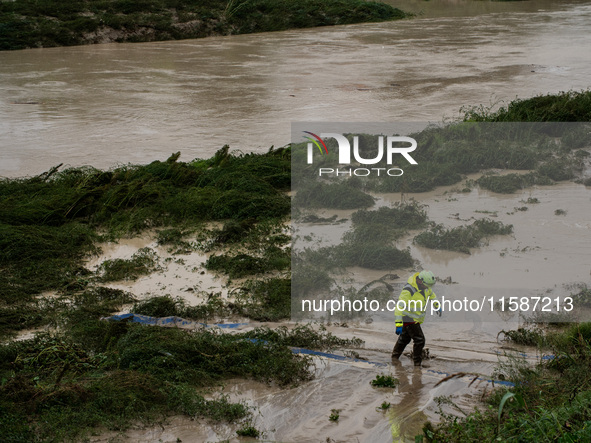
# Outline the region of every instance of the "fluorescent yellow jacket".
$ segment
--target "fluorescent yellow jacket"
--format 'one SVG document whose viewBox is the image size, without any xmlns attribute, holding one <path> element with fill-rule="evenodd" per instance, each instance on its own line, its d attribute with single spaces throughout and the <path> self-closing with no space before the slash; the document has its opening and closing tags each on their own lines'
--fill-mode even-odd
<svg viewBox="0 0 591 443">
<path fill-rule="evenodd" d="M 415 322 L 420 324 L 424 322 L 425 315 L 428 305 L 437 299 L 436 295 L 430 288 L 423 290 L 419 290 L 417 282 L 419 271 L 410 277 L 401 292 L 395 310 L 395 316 L 396 326 L 403 326 L 403 323 L 410 323 Z"/>
</svg>

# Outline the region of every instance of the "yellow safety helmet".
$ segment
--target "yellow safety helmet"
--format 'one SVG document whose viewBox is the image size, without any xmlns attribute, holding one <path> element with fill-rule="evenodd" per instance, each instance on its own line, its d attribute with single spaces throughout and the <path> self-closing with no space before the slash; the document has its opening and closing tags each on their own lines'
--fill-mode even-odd
<svg viewBox="0 0 591 443">
<path fill-rule="evenodd" d="M 426 285 L 430 287 L 434 285 L 435 283 L 435 277 L 432 271 L 424 270 L 419 273 L 418 278 Z"/>
</svg>

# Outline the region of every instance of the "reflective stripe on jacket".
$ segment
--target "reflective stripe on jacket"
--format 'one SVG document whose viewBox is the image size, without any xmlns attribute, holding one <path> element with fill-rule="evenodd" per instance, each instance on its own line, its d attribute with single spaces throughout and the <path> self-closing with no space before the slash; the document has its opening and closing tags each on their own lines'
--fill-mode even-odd
<svg viewBox="0 0 591 443">
<path fill-rule="evenodd" d="M 420 324 L 424 322 L 426 309 L 427 310 L 429 300 L 437 300 L 436 294 L 429 288 L 423 290 L 419 290 L 417 282 L 418 272 L 410 277 L 401 292 L 395 310 L 395 316 L 396 326 L 403 326 L 403 323 L 410 323 L 415 322 Z"/>
</svg>

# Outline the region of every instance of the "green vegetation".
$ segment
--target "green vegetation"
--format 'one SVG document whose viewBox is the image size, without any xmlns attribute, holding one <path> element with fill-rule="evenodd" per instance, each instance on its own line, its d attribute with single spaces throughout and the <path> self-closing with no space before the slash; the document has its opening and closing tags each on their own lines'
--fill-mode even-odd
<svg viewBox="0 0 591 443">
<path fill-rule="evenodd" d="M 427 221 L 427 215 L 424 207 L 416 202 L 411 202 L 406 204 L 396 203 L 391 207 L 381 207 L 374 211 L 361 210 L 352 214 L 352 221 L 355 227 L 361 227 L 379 231 L 392 232 L 392 239 L 396 239 L 406 234 L 409 229 L 418 229 L 424 227 Z"/>
<path fill-rule="evenodd" d="M 495 192 L 508 194 L 535 185 L 549 185 L 553 183 L 551 180 L 541 178 L 534 173 L 522 174 L 513 174 L 500 175 L 488 174 L 481 177 L 476 181 L 479 186 L 485 189 Z"/>
<path fill-rule="evenodd" d="M 329 421 L 336 422 L 338 422 L 340 415 L 341 409 L 331 409 L 331 413 L 329 416 Z"/>
<path fill-rule="evenodd" d="M 378 409 L 382 411 L 386 411 L 387 410 L 391 407 L 391 403 L 383 401 Z"/>
<path fill-rule="evenodd" d="M 418 229 L 427 225 L 427 216 L 424 207 L 414 202 L 405 204 L 396 203 L 391 207 L 382 207 L 376 210 L 360 210 L 352 214 L 353 228 L 344 235 L 341 243 L 334 246 L 323 247 L 315 250 L 307 249 L 298 254 L 294 254 L 295 263 L 304 263 L 308 266 L 302 275 L 304 281 L 300 281 L 297 274 L 293 275 L 294 282 L 298 283 L 298 288 L 306 287 L 310 277 L 317 278 L 317 284 L 324 288 L 331 282 L 326 278 L 322 278 L 321 270 L 327 271 L 333 269 L 354 266 L 380 270 L 387 270 L 412 266 L 413 261 L 408 249 L 400 250 L 393 244 L 396 240 L 407 234 L 410 229 Z"/>
<path fill-rule="evenodd" d="M 591 90 L 584 91 L 571 91 L 554 94 L 541 95 L 527 99 L 517 99 L 512 101 L 506 106 L 502 106 L 497 111 L 481 106 L 463 108 L 464 116 L 464 121 L 479 122 L 591 122 Z"/>
<path fill-rule="evenodd" d="M 206 417 L 243 426 L 236 431 L 254 435 L 250 424 L 251 412 L 242 404 L 231 403 L 225 397 L 206 399 L 202 390 L 229 378 L 246 377 L 286 387 L 311 379 L 310 359 L 295 355 L 289 347 L 302 346 L 319 349 L 352 343 L 302 325 L 293 331 L 260 329 L 244 334 L 224 334 L 205 329 L 194 332 L 99 320 L 133 303 L 132 311 L 157 317 L 170 316 L 198 319 L 237 314 L 265 320 L 278 320 L 290 316 L 290 282 L 288 277 L 258 278 L 243 283 L 234 302 L 223 301 L 218 293 L 201 294 L 207 301 L 199 306 L 188 306 L 182 299 L 164 296 L 137 302 L 131 293 L 98 286 L 101 282 L 133 278 L 158 269 L 158 260 L 153 249 L 140 250 L 130 260 L 107 260 L 94 272 L 82 267 L 82 259 L 99 252 L 95 244 L 160 226 L 155 239 L 161 245 L 170 245 L 173 251 L 213 250 L 231 245 L 236 252 L 222 255 L 231 258 L 242 254 L 263 260 L 280 259 L 280 269 L 289 269 L 289 238 L 284 232 L 284 222 L 289 210 L 289 149 L 272 150 L 266 154 L 231 155 L 226 146 L 211 159 L 180 163 L 176 154 L 166 161 L 142 166 L 124 166 L 107 172 L 85 167 L 58 172 L 58 167 L 38 177 L 0 181 L 0 224 L 2 248 L 0 255 L 0 278 L 6 289 L 0 302 L 0 332 L 4 338 L 24 328 L 47 325 L 57 328 L 53 333 L 41 333 L 32 339 L 0 344 L 0 427 L 3 441 L 57 441 L 85 439 L 96 426 L 120 431 L 137 422 L 149 424 L 171 414 Z M 223 228 L 208 230 L 203 228 L 205 222 L 222 220 Z M 200 228 L 195 242 L 186 238 Z"/>
<path fill-rule="evenodd" d="M 239 293 L 236 298 L 236 302 L 233 308 L 239 314 L 258 321 L 277 321 L 289 318 L 291 313 L 291 280 L 287 278 L 272 278 L 263 280 L 251 280 L 242 285 Z"/>
<path fill-rule="evenodd" d="M 153 297 L 134 304 L 130 312 L 156 317 L 169 317 L 173 316 L 191 320 L 204 320 L 225 315 L 229 315 L 231 311 L 222 300 L 220 294 L 215 293 L 203 294 L 206 299 L 205 303 L 195 306 L 188 306 L 182 298 L 172 298 L 170 295 Z"/>
<path fill-rule="evenodd" d="M 28 440 L 33 435 L 44 441 L 59 441 L 82 438 L 92 427 L 101 426 L 114 430 L 124 429 L 137 420 L 147 423 L 172 413 L 206 417 L 233 422 L 249 417 L 249 412 L 244 405 L 229 403 L 225 398 L 206 400 L 199 392 L 200 387 L 209 386 L 220 380 L 240 376 L 283 385 L 289 385 L 310 379 L 309 360 L 295 355 L 285 346 L 268 341 L 264 343 L 245 339 L 245 335 L 228 335 L 205 330 L 194 333 L 179 330 L 122 323 L 89 322 L 87 333 L 94 333 L 94 343 L 74 339 L 65 334 L 39 335 L 34 339 L 0 345 L 0 417 L 3 439 Z M 27 416 L 30 420 L 15 419 Z"/>
<path fill-rule="evenodd" d="M 210 159 L 178 162 L 178 152 L 166 160 L 139 166 L 127 165 L 106 172 L 91 168 L 52 169 L 36 177 L 0 181 L 0 339 L 5 339 L 26 328 L 50 326 L 56 329 L 31 339 L 0 343 L 0 427 L 3 441 L 49 441 L 82 440 L 97 426 L 120 431 L 135 423 L 151 423 L 172 413 L 229 421 L 246 433 L 253 432 L 248 408 L 224 398 L 205 399 L 203 390 L 229 378 L 246 377 L 287 387 L 311 379 L 311 360 L 294 354 L 290 347 L 328 349 L 361 345 L 359 340 L 343 340 L 309 326 L 255 329 L 246 333 L 225 334 L 207 329 L 192 332 L 99 320 L 133 304 L 133 311 L 158 317 L 175 316 L 198 320 L 235 315 L 273 322 L 290 316 L 289 239 L 284 225 L 290 210 L 291 149 L 272 149 L 265 154 L 231 154 L 227 145 Z M 294 200 L 318 206 L 369 208 L 375 201 L 367 192 L 425 190 L 461 179 L 464 173 L 490 169 L 522 169 L 536 184 L 575 179 L 589 144 L 584 128 L 534 126 L 526 137 L 510 128 L 485 128 L 466 122 L 445 128 L 429 128 L 418 136 L 426 148 L 416 155 L 422 170 L 410 168 L 404 179 L 363 183 L 352 177 L 334 185 L 316 183 L 297 191 Z M 581 324 L 543 338 L 556 357 L 532 369 L 516 362 L 504 367 L 505 377 L 517 384 L 511 392 L 497 391 L 490 397 L 491 409 L 462 419 L 451 418 L 436 429 L 426 429 L 425 435 L 438 441 L 525 439 L 589 440 L 591 401 L 588 370 L 591 360 L 589 324 Z M 296 265 L 291 281 L 301 291 L 328 291 L 332 283 L 329 271 L 348 266 L 388 269 L 413 265 L 409 250 L 398 250 L 394 243 L 411 230 L 428 227 L 425 208 L 413 203 L 370 211 L 363 209 L 351 215 L 352 227 L 340 245 L 324 249 L 300 251 L 292 257 Z M 179 298 L 164 296 L 138 302 L 132 294 L 100 286 L 102 282 L 133 278 L 158 269 L 158 261 L 152 250 L 142 250 L 129 260 L 108 260 L 95 271 L 84 268 L 83 260 L 100 252 L 96 244 L 138 234 L 155 228 L 157 244 L 170 246 L 172 253 L 197 250 L 212 253 L 206 267 L 234 278 L 249 277 L 234 291 L 235 299 L 228 303 L 217 293 L 200 293 L 206 301 L 201 306 L 189 306 Z M 509 234 L 512 227 L 484 219 L 463 227 L 448 230 L 438 224 L 415 238 L 415 242 L 466 251 L 490 235 Z M 540 338 L 525 331 L 507 331 L 505 337 L 516 342 L 540 344 Z M 584 306 L 591 306 L 589 290 L 584 288 L 573 298 Z M 389 287 L 383 277 L 348 295 L 353 300 L 377 282 Z M 227 9 L 235 16 L 248 9 L 246 4 L 231 4 Z M 479 184 L 493 180 L 487 173 Z M 207 222 L 216 222 L 216 228 L 205 228 Z M 305 174 L 295 171 L 296 183 Z M 503 182 L 489 185 L 501 190 Z"/>
<path fill-rule="evenodd" d="M 257 438 L 260 436 L 260 433 L 255 427 L 251 426 L 244 426 L 246 427 L 240 429 L 236 431 L 237 435 L 244 437 L 248 437 Z"/>
<path fill-rule="evenodd" d="M 184 0 L 144 0 L 140 1 L 118 0 L 105 0 L 71 1 L 66 4 L 57 0 L 15 0 L 0 2 L 0 50 L 87 44 L 113 41 L 132 42 L 198 38 L 213 35 L 224 35 L 276 31 L 289 29 L 402 19 L 410 16 L 399 9 L 380 2 L 357 0 L 208 0 L 200 3 Z"/>
<path fill-rule="evenodd" d="M 173 254 L 178 254 L 189 253 L 195 249 L 195 245 L 185 240 L 184 239 L 194 231 L 176 228 L 167 228 L 157 231 L 156 236 L 156 241 L 158 245 L 165 245 L 169 246 L 168 251 Z"/>
<path fill-rule="evenodd" d="M 338 267 L 359 266 L 372 269 L 384 270 L 408 267 L 412 264 L 412 259 L 408 250 L 400 250 L 394 246 L 393 242 L 408 233 L 409 229 L 418 229 L 427 225 L 427 216 L 424 207 L 413 202 L 406 204 L 396 204 L 392 207 L 382 207 L 373 211 L 364 210 L 355 212 L 352 216 L 353 229 L 344 235 L 342 244 L 334 248 L 331 255 Z"/>
<path fill-rule="evenodd" d="M 143 248 L 134 253 L 130 260 L 118 259 L 105 260 L 99 267 L 100 280 L 104 282 L 127 280 L 134 280 L 141 275 L 146 275 L 151 273 L 158 269 L 157 263 L 158 259 L 156 252 L 149 248 Z"/>
<path fill-rule="evenodd" d="M 533 368 L 523 361 L 514 358 L 500 368 L 506 378 L 516 385 L 512 389 L 498 388 L 491 393 L 487 399 L 488 407 L 483 410 L 477 410 L 464 417 L 443 414 L 444 421 L 436 427 L 428 425 L 424 428 L 424 436 L 428 442 L 483 441 L 558 441 L 563 442 L 588 441 L 591 437 L 591 376 L 588 369 L 591 362 L 591 323 L 573 324 L 561 332 L 548 333 L 544 338 L 544 343 L 549 347 L 554 357 L 542 360 Z M 517 333 L 516 337 L 527 335 L 522 331 Z"/>
<path fill-rule="evenodd" d="M 297 356 L 289 349 L 292 345 L 322 350 L 362 344 L 359 340 L 345 340 L 334 337 L 323 329 L 317 330 L 303 325 L 291 330 L 260 328 L 244 334 L 225 334 L 206 329 L 195 332 L 99 320 L 134 300 L 130 293 L 108 288 L 94 287 L 52 299 L 53 324 L 60 327 L 59 332 L 38 334 L 32 339 L 0 344 L 0 420 L 3 440 L 14 441 L 37 439 L 44 441 L 80 440 L 98 425 L 112 430 L 122 430 L 139 421 L 148 424 L 170 414 L 182 414 L 239 423 L 250 418 L 250 411 L 242 404 L 232 404 L 224 397 L 206 400 L 200 390 L 229 378 L 246 377 L 283 386 L 296 384 L 311 378 L 310 359 Z M 186 314 L 190 317 L 192 308 L 168 296 L 135 303 L 133 310 L 156 316 Z M 255 290 L 262 291 L 263 283 L 254 286 Z M 28 420 L 16 419 L 27 415 Z"/>
<path fill-rule="evenodd" d="M 272 271 L 289 269 L 291 259 L 289 251 L 277 247 L 273 247 L 272 249 L 264 251 L 264 257 L 254 257 L 250 255 L 242 253 L 234 255 L 230 254 L 214 255 L 209 258 L 205 264 L 205 269 L 226 273 L 231 279 L 243 277 L 256 274 L 260 274 Z"/>
<path fill-rule="evenodd" d="M 503 331 L 505 330 L 500 331 L 498 335 L 502 334 L 506 339 L 511 341 L 517 344 L 529 346 L 534 346 L 543 347 L 546 343 L 545 337 L 543 333 L 539 330 L 535 329 L 523 328 L 518 328 L 517 330 Z"/>
<path fill-rule="evenodd" d="M 558 158 L 553 158 L 542 164 L 538 165 L 535 171 L 525 174 L 515 174 L 499 175 L 487 174 L 478 179 L 476 183 L 483 188 L 500 193 L 511 193 L 535 185 L 550 185 L 557 181 L 571 180 L 576 176 L 576 172 L 582 171 L 583 165 L 581 158 L 577 155 L 565 154 Z"/>
<path fill-rule="evenodd" d="M 378 374 L 375 379 L 370 382 L 371 385 L 375 387 L 380 387 L 395 388 L 399 384 L 399 380 L 395 378 L 389 374 Z"/>
<path fill-rule="evenodd" d="M 288 319 L 291 313 L 291 281 L 287 278 L 271 278 L 263 279 L 249 280 L 241 284 L 239 289 L 235 291 L 234 301 L 228 302 L 224 301 L 219 293 L 200 293 L 206 301 L 202 304 L 190 307 L 181 297 L 175 298 L 168 295 L 153 297 L 134 304 L 130 312 L 156 317 L 166 317 L 173 316 L 191 320 L 205 320 L 222 317 L 237 315 L 260 321 L 276 321 Z"/>
<path fill-rule="evenodd" d="M 100 287 L 54 299 L 53 323 L 60 326 L 59 332 L 38 334 L 32 339 L 0 344 L 0 420 L 3 440 L 14 441 L 29 440 L 33 437 L 43 441 L 80 440 L 98 426 L 113 430 L 123 430 L 137 422 L 149 424 L 170 414 L 206 417 L 239 424 L 250 419 L 252 413 L 242 404 L 232 404 L 224 397 L 208 400 L 203 397 L 202 388 L 214 386 L 225 378 L 246 377 L 287 387 L 311 379 L 311 359 L 293 354 L 289 347 L 304 347 L 321 350 L 344 346 L 360 346 L 362 341 L 340 339 L 321 329 L 301 325 L 291 330 L 261 328 L 241 334 L 227 334 L 208 329 L 192 332 L 175 329 L 145 326 L 126 322 L 111 322 L 98 319 L 133 301 L 133 297 L 124 291 Z M 158 297 L 135 304 L 133 310 L 156 316 L 191 314 L 191 308 L 169 297 Z M 28 420 L 16 419 L 27 415 Z"/>
<path fill-rule="evenodd" d="M 468 226 L 460 226 L 455 228 L 447 229 L 442 225 L 435 225 L 429 230 L 421 233 L 415 237 L 413 241 L 418 245 L 433 249 L 441 249 L 461 252 L 470 254 L 469 248 L 474 248 L 480 246 L 483 239 L 495 235 L 508 235 L 512 233 L 513 229 L 512 225 L 507 225 L 488 219 L 481 219 Z"/>
<path fill-rule="evenodd" d="M 591 305 L 591 288 L 589 288 L 585 285 L 579 286 L 579 292 L 573 295 L 572 294 L 573 301 L 576 305 L 576 306 L 589 308 Z"/>
<path fill-rule="evenodd" d="M 286 149 L 272 149 L 266 154 L 231 154 L 227 145 L 210 159 L 179 163 L 177 153 L 164 162 L 157 161 L 141 166 L 126 165 L 106 172 L 90 168 L 72 168 L 61 171 L 55 168 L 37 177 L 0 180 L 0 285 L 4 288 L 0 302 L 0 337 L 24 328 L 49 324 L 52 313 L 37 296 L 47 290 L 65 294 L 83 290 L 92 282 L 130 279 L 157 269 L 157 260 L 152 250 L 139 251 L 131 260 L 108 260 L 94 273 L 81 265 L 83 258 L 99 252 L 95 245 L 102 240 L 115 240 L 122 235 L 135 235 L 149 228 L 175 226 L 158 231 L 157 238 L 158 243 L 184 247 L 183 236 L 206 221 L 225 220 L 226 232 L 233 222 L 250 224 L 252 236 L 244 238 L 245 246 L 269 261 L 262 263 L 272 269 L 285 269 L 289 264 L 289 250 L 280 248 L 290 239 L 278 230 L 290 209 L 290 199 L 285 193 L 290 188 L 290 151 Z"/>
<path fill-rule="evenodd" d="M 285 346 L 322 350 L 332 350 L 339 347 L 358 347 L 362 345 L 363 341 L 357 338 L 349 339 L 341 339 L 331 334 L 322 326 L 317 330 L 312 329 L 309 325 L 300 325 L 290 330 L 285 325 L 274 329 L 264 328 L 258 328 L 243 334 L 247 337 L 263 341 L 270 341 Z"/>
<path fill-rule="evenodd" d="M 591 145 L 591 133 L 587 125 L 579 123 L 540 123 L 522 122 L 518 123 L 457 122 L 429 128 L 411 135 L 420 147 L 412 155 L 419 165 L 410 165 L 403 159 L 404 174 L 399 177 L 391 177 L 386 174 L 364 178 L 340 176 L 337 183 L 329 183 L 313 174 L 315 170 L 306 163 L 304 144 L 293 146 L 293 170 L 294 188 L 298 194 L 294 200 L 297 207 L 317 207 L 351 209 L 371 206 L 371 197 L 366 192 L 395 193 L 427 192 L 441 186 L 453 185 L 465 179 L 466 174 L 485 172 L 485 176 L 476 182 L 479 186 L 498 192 L 508 193 L 533 185 L 549 185 L 558 181 L 571 180 L 580 176 L 584 168 L 584 159 L 590 154 L 586 151 Z M 361 135 L 359 142 L 360 155 L 365 158 L 374 158 L 378 135 Z M 333 167 L 336 162 L 336 148 L 329 138 L 326 143 L 330 153 L 315 160 L 314 167 Z M 524 173 L 495 176 L 491 171 L 508 169 L 524 171 Z M 348 187 L 353 189 L 348 196 Z"/>
<path fill-rule="evenodd" d="M 294 207 L 299 208 L 316 208 L 339 209 L 354 209 L 372 207 L 375 201 L 374 198 L 360 190 L 360 180 L 353 178 L 336 183 L 323 183 L 311 182 L 310 184 L 301 186 L 297 188 L 297 192 L 293 200 Z"/>
</svg>

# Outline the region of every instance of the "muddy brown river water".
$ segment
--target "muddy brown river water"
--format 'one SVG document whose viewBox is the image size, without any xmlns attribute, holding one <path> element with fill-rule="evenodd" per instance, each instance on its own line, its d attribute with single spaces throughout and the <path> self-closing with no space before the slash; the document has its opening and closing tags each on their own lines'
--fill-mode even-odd
<svg viewBox="0 0 591 443">
<path fill-rule="evenodd" d="M 36 49 L 0 53 L 0 177 L 38 174 L 60 163 L 108 168 L 118 163 L 141 163 L 164 158 L 179 150 L 184 160 L 208 157 L 225 144 L 246 151 L 262 151 L 289 143 L 291 121 L 435 121 L 456 116 L 463 105 L 489 105 L 522 97 L 588 87 L 591 74 L 591 2 L 564 1 L 484 2 L 408 1 L 394 4 L 420 14 L 413 20 L 194 40 L 137 44 L 109 44 L 79 47 Z"/>
<path fill-rule="evenodd" d="M 13 177 L 38 174 L 60 163 L 108 168 L 121 163 L 142 163 L 164 158 L 179 150 L 184 160 L 209 157 L 226 142 L 236 149 L 259 152 L 289 143 L 291 121 L 438 121 L 456 118 L 462 105 L 499 105 L 515 98 L 591 87 L 591 1 L 527 1 L 521 2 L 421 1 L 390 2 L 418 14 L 413 20 L 184 41 L 26 50 L 0 53 L 0 176 Z M 229 381 L 221 391 L 256 407 L 254 424 L 268 440 L 291 442 L 373 442 L 412 441 L 426 419 L 437 420 L 437 397 L 450 396 L 461 409 L 470 410 L 490 384 L 483 380 L 469 386 L 472 377 L 462 377 L 435 386 L 445 375 L 463 371 L 490 376 L 504 351 L 525 351 L 532 363 L 537 358 L 533 349 L 509 349 L 497 342 L 494 324 L 478 329 L 467 323 L 426 322 L 427 345 L 436 357 L 429 369 L 414 371 L 407 358 L 401 367 L 392 367 L 388 361 L 394 337 L 388 325 L 359 323 L 348 327 L 332 326 L 328 329 L 342 337 L 358 336 L 367 342 L 359 354 L 384 366 L 315 357 L 317 379 L 298 388 L 283 390 L 248 381 Z M 444 194 L 449 188 L 413 197 L 429 205 L 429 218 L 453 227 L 485 211 L 514 226 L 514 236 L 493 239 L 470 255 L 428 250 L 408 244 L 414 257 L 441 277 L 451 276 L 456 285 L 445 286 L 447 291 L 462 293 L 472 288 L 566 292 L 570 283 L 591 283 L 591 191 L 582 185 L 567 183 L 556 186 L 534 188 L 507 197 L 481 191 Z M 198 302 L 186 289 L 193 285 L 222 290 L 225 281 L 190 272 L 205 259 L 196 255 L 187 258 L 184 267 L 170 262 L 167 271 L 119 286 L 140 295 L 184 295 L 190 303 Z M 123 435 L 103 434 L 97 442 L 115 437 L 128 441 L 171 441 L 198 442 L 236 439 L 234 426 L 216 426 L 176 416 L 163 427 L 133 430 Z M 154 244 L 150 237 L 104 246 L 105 255 L 88 263 L 91 268 L 107 257 L 129 257 L 140 247 Z M 401 385 L 394 391 L 375 390 L 368 383 L 384 371 L 400 379 Z M 541 202 L 525 212 L 514 211 L 530 196 Z M 391 204 L 400 195 L 381 195 L 377 204 Z M 332 409 L 341 409 L 339 423 L 328 421 Z M 383 402 L 392 403 L 387 412 L 376 410 Z M 567 212 L 564 216 L 554 215 L 557 208 Z M 241 330 L 258 326 L 251 322 Z"/>
</svg>

